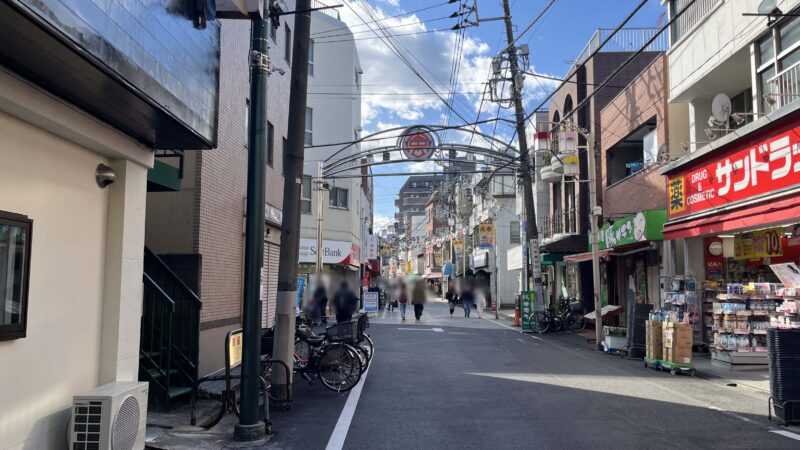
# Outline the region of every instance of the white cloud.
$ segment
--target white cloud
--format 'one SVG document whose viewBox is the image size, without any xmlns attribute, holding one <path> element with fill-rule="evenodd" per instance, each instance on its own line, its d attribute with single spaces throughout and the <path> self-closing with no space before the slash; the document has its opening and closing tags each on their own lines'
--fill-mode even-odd
<svg viewBox="0 0 800 450">
<path fill-rule="evenodd" d="M 378 214 L 373 215 L 373 229 L 376 233 L 383 228 L 388 225 L 394 223 L 394 218 L 386 215 Z"/>
</svg>

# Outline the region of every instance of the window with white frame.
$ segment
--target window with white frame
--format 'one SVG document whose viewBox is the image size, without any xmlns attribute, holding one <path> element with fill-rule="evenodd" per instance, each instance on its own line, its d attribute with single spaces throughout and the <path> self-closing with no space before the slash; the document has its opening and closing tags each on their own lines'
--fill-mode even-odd
<svg viewBox="0 0 800 450">
<path fill-rule="evenodd" d="M 329 194 L 329 206 L 334 208 L 347 209 L 348 207 L 349 193 L 349 189 L 335 187 L 330 190 Z"/>
<path fill-rule="evenodd" d="M 314 76 L 314 39 L 310 39 L 309 41 L 308 60 L 308 75 L 310 76 Z"/>
<path fill-rule="evenodd" d="M 305 130 L 304 143 L 308 146 L 312 145 L 313 139 L 313 109 L 307 106 L 306 111 L 305 126 Z"/>
<path fill-rule="evenodd" d="M 301 214 L 312 214 L 312 178 L 309 176 L 303 176 L 302 182 L 301 195 Z"/>
<path fill-rule="evenodd" d="M 754 52 L 757 58 L 756 77 L 761 112 L 770 112 L 800 98 L 800 34 L 800 20 L 795 18 L 788 19 L 781 21 L 764 36 L 756 42 Z"/>
<path fill-rule="evenodd" d="M 510 229 L 510 244 L 520 244 L 521 240 L 520 235 L 520 221 L 510 221 L 509 225 Z"/>
<path fill-rule="evenodd" d="M 492 195 L 515 195 L 516 191 L 516 180 L 514 175 L 495 175 L 492 179 L 492 184 L 491 191 Z"/>
</svg>

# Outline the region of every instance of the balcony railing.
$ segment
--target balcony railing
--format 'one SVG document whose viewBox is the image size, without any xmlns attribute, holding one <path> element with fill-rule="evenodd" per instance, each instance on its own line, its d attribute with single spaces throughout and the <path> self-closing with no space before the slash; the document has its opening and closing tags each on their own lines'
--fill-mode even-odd
<svg viewBox="0 0 800 450">
<path fill-rule="evenodd" d="M 544 228 L 543 233 L 545 238 L 551 238 L 557 235 L 576 234 L 577 232 L 577 218 L 575 209 L 568 210 L 558 210 L 554 211 L 554 214 L 544 217 Z"/>
<path fill-rule="evenodd" d="M 312 0 L 311 5 L 311 9 L 318 8 L 323 8 L 329 6 L 341 5 L 343 3 L 336 1 L 330 1 L 323 2 L 316 0 Z M 336 19 L 340 21 L 340 16 L 338 10 L 334 8 L 325 8 L 318 11 Z"/>
<path fill-rule="evenodd" d="M 661 28 L 624 28 L 615 33 L 611 38 L 599 51 L 603 53 L 612 52 L 633 52 L 637 51 L 658 32 Z M 587 61 L 591 54 L 595 52 L 600 47 L 601 43 L 613 33 L 614 29 L 599 28 L 594 34 L 576 60 L 569 72 L 569 76 L 581 65 Z M 644 51 L 653 52 L 664 52 L 670 47 L 666 33 L 661 33 Z"/>
<path fill-rule="evenodd" d="M 800 99 L 800 62 L 799 62 L 783 70 L 774 77 L 769 79 L 766 86 L 769 92 L 764 92 L 763 96 L 766 107 L 771 112 L 781 108 L 799 99 Z"/>
<path fill-rule="evenodd" d="M 696 0 L 671 26 L 671 39 L 673 44 L 679 40 L 717 6 L 723 0 Z M 673 18 L 692 0 L 671 0 L 670 5 L 670 12 Z"/>
</svg>

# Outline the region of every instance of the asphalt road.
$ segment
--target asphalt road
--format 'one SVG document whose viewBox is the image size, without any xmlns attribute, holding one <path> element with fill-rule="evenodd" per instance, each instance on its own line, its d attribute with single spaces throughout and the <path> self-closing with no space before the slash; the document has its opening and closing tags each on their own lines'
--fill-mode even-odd
<svg viewBox="0 0 800 450">
<path fill-rule="evenodd" d="M 294 449 L 445 449 L 623 448 L 800 448 L 800 427 L 782 428 L 767 420 L 767 395 L 763 392 L 725 385 L 725 380 L 672 375 L 643 368 L 641 361 L 631 361 L 594 352 L 574 335 L 564 333 L 540 336 L 523 335 L 504 326 L 508 322 L 463 317 L 463 313 L 450 318 L 444 303 L 428 304 L 421 322 L 412 319 L 401 322 L 397 313 L 373 320 L 369 331 L 375 342 L 376 354 L 362 386 L 348 396 L 337 396 L 320 385 L 308 386 L 302 381 L 295 381 L 296 403 L 290 412 L 273 412 L 276 436 L 267 448 Z"/>
</svg>

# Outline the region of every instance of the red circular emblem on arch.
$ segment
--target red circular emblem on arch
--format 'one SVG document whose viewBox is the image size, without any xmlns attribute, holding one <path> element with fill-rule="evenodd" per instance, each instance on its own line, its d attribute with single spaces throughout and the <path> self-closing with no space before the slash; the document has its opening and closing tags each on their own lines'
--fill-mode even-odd
<svg viewBox="0 0 800 450">
<path fill-rule="evenodd" d="M 405 129 L 398 142 L 398 148 L 402 150 L 406 157 L 413 160 L 424 160 L 432 157 L 437 146 L 437 143 L 433 131 L 425 127 L 416 126 Z"/>
</svg>

